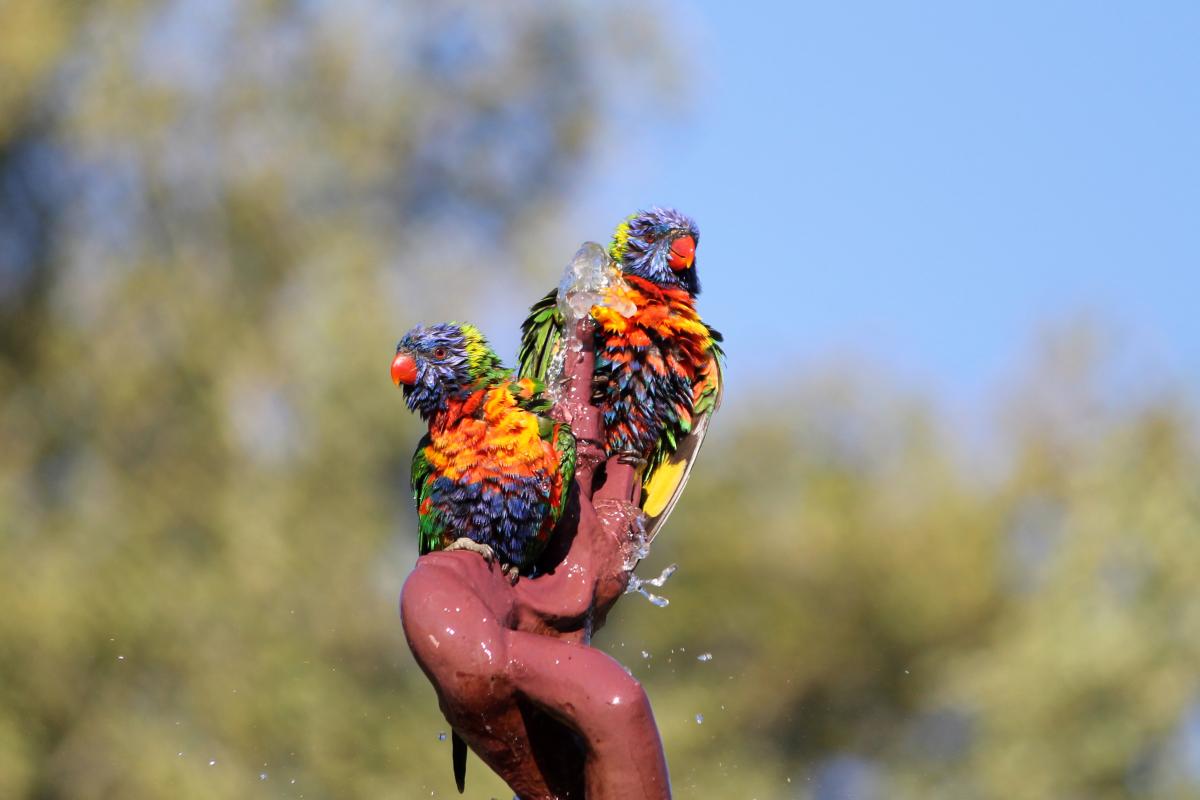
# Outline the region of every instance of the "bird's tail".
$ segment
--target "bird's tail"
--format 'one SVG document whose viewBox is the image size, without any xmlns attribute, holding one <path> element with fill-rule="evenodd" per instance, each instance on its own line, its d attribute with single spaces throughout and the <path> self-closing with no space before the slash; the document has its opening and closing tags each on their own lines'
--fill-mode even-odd
<svg viewBox="0 0 1200 800">
<path fill-rule="evenodd" d="M 456 732 L 452 732 L 452 759 L 454 776 L 457 788 L 460 794 L 464 793 L 465 789 L 465 777 L 467 753 L 467 746 L 464 740 Z"/>
</svg>

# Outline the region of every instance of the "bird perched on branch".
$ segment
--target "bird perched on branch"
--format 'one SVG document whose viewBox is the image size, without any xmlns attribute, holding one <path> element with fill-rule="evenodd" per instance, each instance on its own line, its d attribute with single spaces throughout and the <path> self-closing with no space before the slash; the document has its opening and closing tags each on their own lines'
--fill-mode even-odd
<svg viewBox="0 0 1200 800">
<path fill-rule="evenodd" d="M 543 416 L 551 409 L 539 383 L 529 378 L 517 379 L 504 367 L 479 330 L 472 325 L 449 323 L 411 329 L 399 343 L 391 367 L 392 381 L 403 389 L 407 405 L 428 423 L 429 431 L 421 440 L 413 457 L 411 479 L 419 520 L 419 553 L 461 549 L 475 551 L 490 562 L 497 558 L 512 581 L 529 570 L 546 545 L 564 509 L 575 470 L 575 439 L 569 427 Z M 455 780 L 461 794 L 465 786 L 466 744 L 455 732 L 452 755 Z"/>
<path fill-rule="evenodd" d="M 674 209 L 655 208 L 635 213 L 617 226 L 608 249 L 624 278 L 613 289 L 620 301 L 593 306 L 590 313 L 597 323 L 594 401 L 604 415 L 607 454 L 645 465 L 642 502 L 648 536 L 651 540 L 679 498 L 722 392 L 720 334 L 702 321 L 694 306 L 700 286 L 694 257 L 700 234 L 694 221 Z M 550 365 L 562 344 L 564 319 L 554 290 L 535 304 L 524 324 L 519 358 L 521 375 L 545 382 Z"/>
<path fill-rule="evenodd" d="M 491 561 L 495 557 L 512 578 L 528 571 L 545 546 L 564 509 L 575 468 L 575 440 L 568 426 L 543 416 L 551 409 L 539 383 L 529 378 L 517 379 L 501 362 L 480 331 L 472 325 L 451 323 L 411 329 L 399 343 L 390 369 L 394 384 L 402 386 L 408 407 L 420 414 L 430 427 L 413 456 L 412 483 L 419 519 L 419 550 L 422 555 L 435 550 L 469 549 Z"/>
</svg>

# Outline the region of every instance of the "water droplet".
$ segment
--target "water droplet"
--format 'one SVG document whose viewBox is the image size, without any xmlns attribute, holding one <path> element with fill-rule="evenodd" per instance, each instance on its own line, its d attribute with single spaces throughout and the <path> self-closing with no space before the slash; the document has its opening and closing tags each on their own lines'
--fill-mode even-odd
<svg viewBox="0 0 1200 800">
<path fill-rule="evenodd" d="M 445 741 L 447 738 L 447 733 L 445 732 L 439 732 L 438 737 L 438 741 Z"/>
<path fill-rule="evenodd" d="M 702 714 L 698 713 L 695 716 L 695 720 L 698 725 L 703 724 L 704 718 Z"/>
<path fill-rule="evenodd" d="M 258 776 L 260 781 L 266 781 L 268 778 L 268 773 L 266 772 L 260 772 Z"/>
<path fill-rule="evenodd" d="M 642 650 L 641 653 L 643 659 L 648 659 L 650 658 L 650 654 L 647 650 Z"/>
<path fill-rule="evenodd" d="M 121 661 L 125 660 L 125 656 L 123 655 L 118 655 L 116 659 Z"/>
<path fill-rule="evenodd" d="M 213 766 L 217 763 L 215 759 L 210 759 L 208 763 L 209 766 Z"/>
<path fill-rule="evenodd" d="M 645 597 L 651 604 L 657 607 L 665 607 L 669 605 L 670 599 L 647 591 L 646 586 L 661 588 L 666 582 L 678 569 L 677 564 L 671 564 L 660 573 L 655 579 L 643 580 L 631 572 L 625 594 L 637 592 Z"/>
<path fill-rule="evenodd" d="M 713 657 L 710 652 L 706 652 L 697 656 L 697 660 L 701 662 L 706 662 L 711 661 Z"/>
<path fill-rule="evenodd" d="M 294 784 L 296 783 L 296 779 L 294 778 L 289 781 L 290 784 Z"/>
</svg>

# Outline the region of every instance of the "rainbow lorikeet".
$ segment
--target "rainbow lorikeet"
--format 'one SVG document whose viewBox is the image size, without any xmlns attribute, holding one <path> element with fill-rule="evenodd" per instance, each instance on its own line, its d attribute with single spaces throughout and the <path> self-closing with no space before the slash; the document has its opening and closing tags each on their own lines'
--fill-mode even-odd
<svg viewBox="0 0 1200 800">
<path fill-rule="evenodd" d="M 412 462 L 412 483 L 419 519 L 419 550 L 422 555 L 435 550 L 470 549 L 490 559 L 497 558 L 514 577 L 529 570 L 545 546 L 564 509 L 575 468 L 575 441 L 569 426 L 547 418 L 551 403 L 543 394 L 541 384 L 529 378 L 517 379 L 505 368 L 480 331 L 472 325 L 451 323 L 414 328 L 401 339 L 391 366 L 392 380 L 403 389 L 407 405 L 429 423 L 429 430 L 419 443 Z"/>
<path fill-rule="evenodd" d="M 620 270 L 622 279 L 611 288 L 619 302 L 592 306 L 591 315 L 597 324 L 593 401 L 603 412 L 607 453 L 645 464 L 642 501 L 648 539 L 653 537 L 679 498 L 722 392 L 722 336 L 701 320 L 694 306 L 700 287 L 694 258 L 700 231 L 690 218 L 672 209 L 653 208 L 633 214 L 618 225 L 609 246 L 609 254 Z M 564 323 L 556 291 L 552 291 L 534 305 L 524 324 L 519 358 L 521 375 L 545 382 L 550 364 L 561 347 Z"/>
<path fill-rule="evenodd" d="M 552 407 L 540 384 L 528 378 L 517 379 L 504 367 L 479 330 L 472 325 L 449 323 L 411 329 L 399 343 L 390 369 L 394 384 L 403 387 L 406 404 L 426 421 L 430 427 L 413 456 L 411 478 L 419 519 L 419 554 L 440 550 L 469 549 L 491 561 L 497 557 L 514 582 L 520 572 L 527 572 L 544 548 L 564 510 L 575 469 L 575 439 L 569 427 L 543 416 Z M 452 756 L 454 776 L 460 794 L 465 788 L 466 743 L 454 733 Z"/>
</svg>

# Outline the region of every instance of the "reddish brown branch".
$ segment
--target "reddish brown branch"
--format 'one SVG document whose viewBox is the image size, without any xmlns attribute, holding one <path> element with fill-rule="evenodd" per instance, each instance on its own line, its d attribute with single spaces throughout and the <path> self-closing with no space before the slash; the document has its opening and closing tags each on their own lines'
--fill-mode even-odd
<svg viewBox="0 0 1200 800">
<path fill-rule="evenodd" d="M 585 320 L 567 334 L 566 393 L 555 413 L 570 423 L 578 441 L 576 495 L 542 563 L 544 573 L 511 585 L 498 569 L 469 552 L 438 552 L 420 558 L 401 595 L 401 615 L 409 647 L 436 690 L 442 711 L 457 733 L 524 800 L 586 797 L 590 800 L 662 799 L 671 797 L 662 745 L 645 692 L 617 661 L 587 644 L 628 584 L 627 562 L 637 545 L 639 484 L 634 467 L 604 457 L 601 414 L 590 402 L 594 362 L 592 322 Z"/>
</svg>

